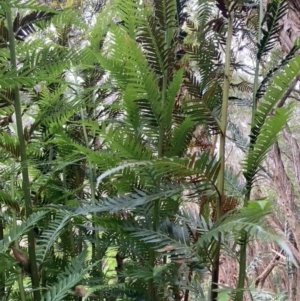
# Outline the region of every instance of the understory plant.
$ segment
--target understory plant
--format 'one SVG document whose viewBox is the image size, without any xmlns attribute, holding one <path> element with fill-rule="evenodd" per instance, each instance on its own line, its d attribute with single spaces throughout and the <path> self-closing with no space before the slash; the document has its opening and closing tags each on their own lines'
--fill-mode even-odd
<svg viewBox="0 0 300 301">
<path fill-rule="evenodd" d="M 250 239 L 274 240 L 288 253 L 289 251 L 280 239 L 268 232 L 263 218 L 272 211 L 267 200 L 251 200 L 251 191 L 266 154 L 289 119 L 291 107 L 276 108 L 288 85 L 300 72 L 300 57 L 296 55 L 297 44 L 283 61 L 259 83 L 259 63 L 255 72 L 250 142 L 244 145 L 246 153 L 240 172 L 235 173 L 226 167 L 225 148 L 227 137 L 229 101 L 233 99 L 234 71 L 243 67 L 232 58 L 233 43 L 240 30 L 252 35 L 251 25 L 259 33 L 255 50 L 258 62 L 272 49 L 280 20 L 286 9 L 285 1 L 273 0 L 255 25 L 247 23 L 242 12 L 250 3 L 217 1 L 219 16 L 215 16 L 216 6 L 204 1 L 199 2 L 197 16 L 188 15 L 188 0 L 115 1 L 103 7 L 91 28 L 79 12 L 77 2 L 68 1 L 58 10 L 54 4 L 48 8 L 30 1 L 0 1 L 0 37 L 1 57 L 0 80 L 1 154 L 0 293 L 3 300 L 84 300 L 91 298 L 98 300 L 218 300 L 220 292 L 235 296 L 236 301 L 243 300 L 245 278 L 247 245 Z M 219 284 L 220 257 L 227 253 L 240 264 L 236 288 L 222 288 Z M 254 14 L 263 6 L 257 4 L 253 9 Z M 214 146 L 219 137 L 219 150 Z"/>
</svg>

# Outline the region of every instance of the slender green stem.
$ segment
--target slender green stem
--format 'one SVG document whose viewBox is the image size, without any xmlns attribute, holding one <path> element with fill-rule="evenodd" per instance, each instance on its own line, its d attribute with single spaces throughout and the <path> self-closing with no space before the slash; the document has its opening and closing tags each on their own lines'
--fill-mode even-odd
<svg viewBox="0 0 300 301">
<path fill-rule="evenodd" d="M 21 301 L 25 301 L 26 299 L 26 297 L 23 282 L 23 278 L 22 271 L 20 271 L 18 275 L 18 286 L 19 288 Z M 15 188 L 14 190 L 15 177 L 13 173 L 11 176 L 11 189 L 10 194 L 11 192 L 11 197 L 14 201 L 15 197 Z M 13 213 L 13 225 L 14 233 L 16 230 L 17 222 L 15 213 Z M 15 163 L 16 162 L 12 161 L 12 167 L 13 172 L 15 168 Z M 18 249 L 19 247 L 18 243 L 16 241 L 14 247 Z"/>
<path fill-rule="evenodd" d="M 257 107 L 257 103 L 256 94 L 258 89 L 259 75 L 259 67 L 260 61 L 257 57 L 256 62 L 255 75 L 254 80 L 253 91 L 253 95 L 252 100 L 253 98 L 252 111 L 252 125 L 254 124 L 255 118 L 255 114 Z M 259 19 L 258 28 L 257 43 L 259 43 L 261 39 L 262 32 L 261 30 L 261 26 L 263 15 L 263 5 L 262 0 L 260 0 L 259 3 Z"/>
<path fill-rule="evenodd" d="M 0 275 L 0 299 L 4 299 L 5 295 L 5 286 L 6 282 L 5 271 L 2 271 Z M 4 236 L 4 225 L 3 220 L 4 219 L 0 218 L 0 240 L 3 240 Z M 2 211 L 1 204 L 0 206 L 0 211 Z"/>
<path fill-rule="evenodd" d="M 164 125 L 160 124 L 159 129 L 158 151 L 158 158 L 161 158 L 163 155 L 164 132 Z M 157 230 L 158 219 L 159 219 L 160 200 L 158 199 L 159 200 L 155 200 L 154 206 L 153 217 L 153 231 L 156 232 Z M 161 95 L 161 107 L 162 109 L 166 100 L 167 80 L 167 70 L 164 71 L 162 86 Z M 149 291 L 148 293 L 149 301 L 156 300 L 156 293 L 155 286 L 153 280 L 149 280 Z M 152 268 L 154 268 L 155 264 L 155 251 L 151 249 L 149 251 L 149 263 Z M 165 33 L 165 39 L 167 43 L 167 47 L 169 47 L 168 42 L 169 38 L 168 37 L 168 28 Z M 157 185 L 159 188 L 160 186 L 160 180 L 159 178 Z"/>
<path fill-rule="evenodd" d="M 243 230 L 241 234 L 240 245 L 239 271 L 238 280 L 236 298 L 235 296 L 235 301 L 242 301 L 243 299 L 244 287 L 246 275 L 247 248 L 247 233 Z M 252 116 L 252 126 L 255 124 L 255 115 L 257 108 L 257 103 L 256 94 L 258 89 L 259 79 L 259 67 L 260 61 L 258 56 L 256 60 L 256 65 L 254 81 L 253 90 Z M 258 28 L 257 43 L 260 43 L 262 33 L 261 29 L 261 25 L 263 16 L 263 4 L 261 0 L 259 2 L 259 19 Z M 247 191 L 245 195 L 244 202 L 244 207 L 247 206 L 251 194 L 252 184 L 251 182 L 246 183 Z M 252 146 L 250 144 L 250 149 Z M 252 133 L 252 127 L 251 131 Z"/>
<path fill-rule="evenodd" d="M 2 273 L 1 271 L 0 282 L 0 299 L 3 300 L 4 300 L 6 296 L 5 295 L 5 277 L 5 271 L 3 271 Z M 4 222 L 2 218 L 0 218 L 0 240 L 3 240 L 4 236 Z M 2 208 L 0 204 L 0 210 L 2 213 Z"/>
<path fill-rule="evenodd" d="M 216 213 L 216 218 L 219 219 L 222 215 L 222 207 L 225 200 L 224 187 L 225 158 L 226 131 L 227 123 L 227 116 L 228 104 L 229 92 L 231 77 L 230 65 L 231 57 L 231 48 L 233 28 L 233 21 L 234 13 L 230 11 L 228 18 L 228 25 L 226 47 L 225 55 L 224 76 L 224 80 L 223 97 L 221 113 L 221 122 L 220 145 L 219 155 L 220 165 L 220 169 L 218 179 L 218 190 L 219 196 L 217 200 Z M 218 292 L 215 290 L 218 288 L 219 272 L 219 263 L 221 239 L 219 235 L 219 239 L 216 245 L 216 248 L 213 260 L 212 278 L 211 291 L 211 301 L 216 301 L 218 298 Z"/>
<path fill-rule="evenodd" d="M 247 234 L 246 232 L 242 232 L 242 236 L 241 240 L 240 249 L 239 269 L 239 275 L 238 279 L 237 290 L 236 294 L 235 301 L 241 301 L 243 300 L 244 286 L 246 274 L 246 259 L 247 241 L 247 237 L 246 239 Z"/>
<path fill-rule="evenodd" d="M 97 266 L 97 270 L 101 277 L 103 275 L 102 266 L 102 261 L 100 249 L 99 231 L 95 230 L 94 229 L 94 234 L 95 244 L 92 250 L 92 258 L 93 262 L 98 261 L 100 262 Z M 96 180 L 95 171 L 91 161 L 89 159 L 88 163 L 89 171 L 89 181 L 91 192 L 91 202 L 94 207 L 96 203 L 96 185 L 95 178 Z M 87 148 L 89 147 L 89 143 L 87 131 L 85 126 L 84 123 L 85 118 L 84 117 L 84 112 L 82 107 L 81 109 L 81 117 L 83 124 L 83 132 L 85 140 L 85 143 Z M 99 300 L 103 300 L 103 297 L 101 293 L 99 296 Z M 94 213 L 94 220 L 96 219 L 97 215 L 98 214 Z M 93 227 L 95 228 L 95 222 L 92 223 Z"/>
<path fill-rule="evenodd" d="M 21 162 L 22 174 L 22 188 L 24 196 L 25 202 L 26 217 L 28 218 L 32 213 L 32 207 L 30 191 L 30 185 L 28 169 L 27 165 L 26 142 L 24 137 L 22 120 L 21 109 L 20 95 L 18 86 L 15 86 L 13 90 L 14 94 L 14 103 L 17 129 L 19 141 Z M 33 229 L 28 232 L 28 249 L 31 272 L 31 277 L 32 285 L 33 289 L 34 301 L 39 301 L 41 297 L 39 287 L 39 279 L 37 265 L 36 260 L 35 243 L 35 239 Z M 9 40 L 10 58 L 12 71 L 17 75 L 17 62 L 15 48 L 15 40 L 14 36 L 13 27 L 12 14 L 10 6 L 8 5 L 6 13 L 7 17 L 7 23 L 9 36 Z"/>
<path fill-rule="evenodd" d="M 63 236 L 67 234 L 67 238 L 70 246 L 70 253 L 71 257 L 75 257 L 76 252 L 75 250 L 75 246 L 74 239 L 72 231 L 72 223 L 70 220 L 67 226 L 67 232 L 63 234 Z M 67 191 L 67 174 L 66 167 L 64 167 L 63 170 L 63 180 L 62 178 L 64 189 L 65 187 L 65 191 Z M 67 204 L 68 199 L 67 195 L 65 198 L 65 204 Z M 66 254 L 63 255 L 66 256 Z"/>
</svg>

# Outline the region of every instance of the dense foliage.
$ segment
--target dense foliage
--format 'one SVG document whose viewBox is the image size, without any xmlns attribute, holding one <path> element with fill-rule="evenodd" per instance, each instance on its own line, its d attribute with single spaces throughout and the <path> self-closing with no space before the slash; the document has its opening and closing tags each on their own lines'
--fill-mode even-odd
<svg viewBox="0 0 300 301">
<path fill-rule="evenodd" d="M 186 0 L 116 1 L 91 5 L 86 1 L 55 1 L 43 5 L 33 1 L 7 1 L 0 1 L 0 145 L 1 149 L 0 292 L 1 300 L 107 300 L 219 300 L 233 298 L 238 301 L 251 296 L 252 300 L 260 300 L 255 290 L 258 284 L 247 276 L 247 247 L 255 239 L 274 243 L 279 253 L 285 254 L 295 267 L 296 262 L 286 241 L 268 228 L 266 216 L 272 212 L 271 203 L 264 199 L 254 199 L 252 192 L 264 167 L 264 159 L 292 114 L 292 106 L 280 106 L 289 86 L 300 72 L 300 61 L 298 41 L 282 61 L 261 73 L 261 65 L 269 56 L 281 27 L 279 22 L 286 12 L 288 3 L 278 0 L 270 1 L 263 16 L 258 3 L 244 1 L 190 2 Z M 250 105 L 252 111 L 249 139 L 244 139 L 235 123 L 228 119 L 228 109 L 231 104 Z M 242 75 L 248 67 L 239 61 L 233 50 L 235 44 L 241 41 L 256 60 L 255 72 L 251 78 L 253 84 Z M 221 286 L 220 271 L 224 256 L 240 264 L 233 287 Z M 238 171 L 232 171 L 226 160 L 226 139 L 232 139 L 245 154 Z"/>
</svg>

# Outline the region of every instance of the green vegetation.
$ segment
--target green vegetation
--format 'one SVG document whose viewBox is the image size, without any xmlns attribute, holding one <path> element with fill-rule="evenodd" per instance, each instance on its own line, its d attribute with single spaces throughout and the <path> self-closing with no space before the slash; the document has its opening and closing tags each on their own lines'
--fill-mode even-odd
<svg viewBox="0 0 300 301">
<path fill-rule="evenodd" d="M 289 259 L 287 265 L 293 270 L 297 265 L 297 258 L 284 237 L 268 228 L 268 216 L 272 215 L 273 203 L 262 196 L 258 198 L 253 196 L 261 171 L 266 171 L 265 158 L 292 116 L 293 105 L 284 105 L 283 99 L 300 72 L 299 40 L 279 64 L 275 62 L 273 48 L 281 28 L 280 23 L 288 8 L 287 2 L 278 0 L 270 1 L 263 15 L 262 3 L 217 0 L 216 4 L 200 0 L 195 4 L 196 14 L 190 15 L 192 0 L 115 1 L 89 6 L 87 1 L 54 1 L 42 5 L 35 1 L 0 1 L 0 205 L 0 300 L 32 300 L 36 301 L 81 300 L 167 301 L 230 300 L 240 301 L 249 296 L 254 300 L 263 300 L 256 287 L 266 279 L 248 277 L 250 245 L 258 241 L 271 244 L 278 254 Z M 251 106 L 249 141 L 241 134 L 238 127 L 230 118 L 230 108 L 235 103 L 245 103 Z M 241 40 L 246 41 L 248 50 L 256 56 L 251 84 L 243 75 L 245 65 L 238 61 L 233 49 Z M 246 154 L 234 171 L 229 164 L 226 144 L 232 140 Z M 224 257 L 236 266 L 235 283 L 228 285 L 221 278 Z M 242 97 L 248 93 L 253 95 L 247 102 Z M 263 62 L 271 58 L 267 67 Z"/>
</svg>

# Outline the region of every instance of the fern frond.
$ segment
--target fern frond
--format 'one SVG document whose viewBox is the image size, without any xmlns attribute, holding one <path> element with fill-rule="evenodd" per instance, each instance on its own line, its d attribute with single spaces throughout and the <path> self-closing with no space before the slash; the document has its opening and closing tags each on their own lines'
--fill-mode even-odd
<svg viewBox="0 0 300 301">
<path fill-rule="evenodd" d="M 16 159 L 19 160 L 20 152 L 19 146 L 19 142 L 17 141 L 16 137 L 11 136 L 7 134 L 7 133 L 3 131 L 0 135 L 0 148 L 4 149 L 2 150 L 9 154 Z"/>
<path fill-rule="evenodd" d="M 270 84 L 270 82 L 275 74 L 284 68 L 295 56 L 300 47 L 300 45 L 296 45 L 298 44 L 296 42 L 295 44 L 290 51 L 282 61 L 274 68 L 270 70 L 264 78 L 259 87 L 256 93 L 256 101 L 262 97 L 265 93 L 267 88 Z"/>
<path fill-rule="evenodd" d="M 237 83 L 231 83 L 230 86 L 234 89 L 232 90 L 237 89 L 239 91 L 244 92 L 248 92 L 248 93 L 252 92 L 253 88 L 253 85 L 250 83 L 246 81 L 242 80 L 241 82 Z"/>
<path fill-rule="evenodd" d="M 205 245 L 213 240 L 219 240 L 219 233 L 223 239 L 226 233 L 234 233 L 238 239 L 242 230 L 246 231 L 250 236 L 254 236 L 259 239 L 265 240 L 266 239 L 270 240 L 271 239 L 277 240 L 277 238 L 269 233 L 268 231 L 263 228 L 263 219 L 266 215 L 270 214 L 270 203 L 263 201 L 256 201 L 254 202 L 249 202 L 247 207 L 240 208 L 238 211 L 234 210 L 227 213 L 220 219 L 216 222 L 210 230 L 200 237 L 196 244 L 197 248 L 205 247 Z"/>
<path fill-rule="evenodd" d="M 99 202 L 96 203 L 95 206 L 90 205 L 86 205 L 76 209 L 74 214 L 78 215 L 90 213 L 95 212 L 115 212 L 123 210 L 128 210 L 140 206 L 145 205 L 150 202 L 152 202 L 158 199 L 172 196 L 176 194 L 181 191 L 181 188 L 175 187 L 169 187 L 169 189 L 166 187 L 165 191 L 157 191 L 153 190 L 147 191 L 143 191 L 137 190 L 133 193 L 122 195 L 118 197 L 110 197 L 104 198 Z"/>
<path fill-rule="evenodd" d="M 230 139 L 235 142 L 236 145 L 241 149 L 245 151 L 245 150 L 249 148 L 249 144 L 248 139 L 243 136 L 240 130 L 237 125 L 230 121 L 228 121 L 227 126 L 228 131 L 230 132 L 232 137 Z"/>
<path fill-rule="evenodd" d="M 151 157 L 151 153 L 148 148 L 141 144 L 141 139 L 137 139 L 126 130 L 123 130 L 118 128 L 116 129 L 111 128 L 100 136 L 103 137 L 105 145 L 106 145 L 111 149 L 113 154 L 114 154 L 120 158 L 125 158 L 129 160 L 143 160 L 148 161 Z"/>
<path fill-rule="evenodd" d="M 171 138 L 170 139 L 170 145 L 169 149 L 166 150 L 166 156 L 170 157 L 175 156 L 180 156 L 184 154 L 191 140 L 192 136 L 192 132 L 193 132 L 195 127 L 194 122 L 191 118 L 187 117 L 188 118 L 185 118 L 183 122 L 178 125 L 173 129 Z"/>
<path fill-rule="evenodd" d="M 38 247 L 36 254 L 38 262 L 44 262 L 48 252 L 53 246 L 55 242 L 61 233 L 65 228 L 70 216 L 64 212 L 59 214 L 59 213 L 55 215 L 55 220 L 52 220 L 48 225 L 46 229 L 43 229 L 42 233 L 37 241 Z"/>
<path fill-rule="evenodd" d="M 215 134 L 219 133 L 220 131 L 220 124 L 218 120 L 218 113 L 217 108 L 213 109 L 212 110 L 208 104 L 207 104 L 205 100 L 201 100 L 200 98 L 196 99 L 193 99 L 185 103 L 186 107 L 184 107 L 184 110 L 189 117 L 195 122 L 195 125 L 206 126 Z M 212 91 L 209 91 L 208 94 L 213 93 L 213 88 Z M 207 94 L 206 97 L 210 97 Z"/>
<path fill-rule="evenodd" d="M 268 116 L 271 112 L 276 104 L 277 104 L 284 94 L 287 86 L 289 86 L 290 82 L 296 77 L 300 70 L 300 56 L 296 55 L 294 59 L 290 61 L 286 67 L 282 70 L 276 73 L 272 80 L 273 86 L 269 86 L 265 95 L 263 98 L 262 102 L 258 104 L 257 110 L 255 113 L 255 117 L 254 124 L 251 125 L 250 146 L 255 144 L 256 139 L 259 134 L 261 128 Z"/>
<path fill-rule="evenodd" d="M 56 45 L 52 45 L 51 47 L 37 48 L 33 50 L 28 51 L 23 55 L 25 56 L 24 65 L 20 68 L 19 73 L 19 77 L 27 76 L 32 78 L 38 81 L 46 80 L 47 82 L 52 81 L 56 81 L 58 76 L 67 69 L 71 67 L 72 64 L 82 64 L 80 63 L 90 64 L 94 59 L 94 55 L 91 50 L 87 48 L 80 50 L 71 47 L 67 48 L 60 47 Z M 35 44 L 34 40 L 32 43 Z"/>
<path fill-rule="evenodd" d="M 9 210 L 13 210 L 15 213 L 19 214 L 21 212 L 19 204 L 15 199 L 12 199 L 11 195 L 7 193 L 2 190 L 0 190 L 0 200 L 2 209 L 4 207 L 5 207 Z"/>
<path fill-rule="evenodd" d="M 181 84 L 182 86 L 183 75 L 184 69 L 180 69 L 174 73 L 172 80 L 168 85 L 167 88 L 165 104 L 164 109 L 161 116 L 161 121 L 163 126 L 167 129 L 171 128 L 172 120 L 172 114 L 176 100 L 176 98 L 180 90 Z"/>
<path fill-rule="evenodd" d="M 98 264 L 98 262 L 92 263 L 94 264 L 89 264 L 87 268 L 84 268 L 84 263 L 87 257 L 87 252 L 85 251 L 78 256 L 72 259 L 70 265 L 66 268 L 64 272 L 58 275 L 58 282 L 51 287 L 43 296 L 41 299 L 43 301 L 60 301 L 64 300 L 70 289 L 80 282 L 84 277 L 92 268 Z"/>
<path fill-rule="evenodd" d="M 51 19 L 54 15 L 55 14 L 51 12 L 39 11 L 35 11 L 28 14 L 21 18 L 19 12 L 13 22 L 13 28 L 15 35 L 16 39 L 22 41 L 28 36 L 32 33 L 36 31 L 34 24 L 41 21 L 46 21 Z"/>
<path fill-rule="evenodd" d="M 258 170 L 259 165 L 261 164 L 269 148 L 273 145 L 277 138 L 278 133 L 283 129 L 291 115 L 291 108 L 277 108 L 274 115 L 265 120 L 264 123 L 260 129 L 259 134 L 255 139 L 255 143 L 252 148 L 251 147 L 248 154 L 243 164 L 244 175 L 247 181 L 247 188 L 252 185 L 255 180 L 255 176 Z"/>
<path fill-rule="evenodd" d="M 43 218 L 46 213 L 46 211 L 39 211 L 39 212 L 31 214 L 29 218 L 16 227 L 16 229 L 10 229 L 9 231 L 0 242 L 0 253 L 5 252 L 11 243 L 18 240 L 18 239 L 36 225 L 39 220 Z"/>
<path fill-rule="evenodd" d="M 177 8 L 175 0 L 164 0 L 162 1 L 158 0 L 154 0 L 154 13 L 159 23 L 160 28 L 165 31 L 169 28 L 174 28 L 176 25 L 175 20 L 176 22 L 177 12 Z"/>
<path fill-rule="evenodd" d="M 277 40 L 277 35 L 281 29 L 281 25 L 279 25 L 279 21 L 286 13 L 288 9 L 288 2 L 284 0 L 273 0 L 267 4 L 267 10 L 264 17 L 262 24 L 263 26 L 266 25 L 267 29 L 261 28 L 263 35 L 261 40 L 258 45 L 257 59 L 260 60 L 267 52 L 273 48 Z"/>
<path fill-rule="evenodd" d="M 13 8 L 21 9 L 26 10 L 32 10 L 49 12 L 56 13 L 54 10 L 47 7 L 43 4 L 35 1 L 33 0 L 26 0 L 22 1 L 14 0 L 4 0 L 6 1 L 1 1 L 0 7 L 3 7 L 3 9 L 7 9 L 5 8 L 9 6 L 8 5 Z"/>
<path fill-rule="evenodd" d="M 169 52 L 165 51 L 167 45 L 165 39 L 165 35 L 163 31 L 157 28 L 157 24 L 156 20 L 153 16 L 149 16 L 147 20 L 140 25 L 139 31 L 137 35 L 137 39 L 141 44 L 144 50 L 145 50 L 145 54 L 151 67 L 153 68 L 158 76 L 162 76 L 166 70 L 170 67 L 171 63 L 169 58 L 170 54 Z"/>
</svg>

